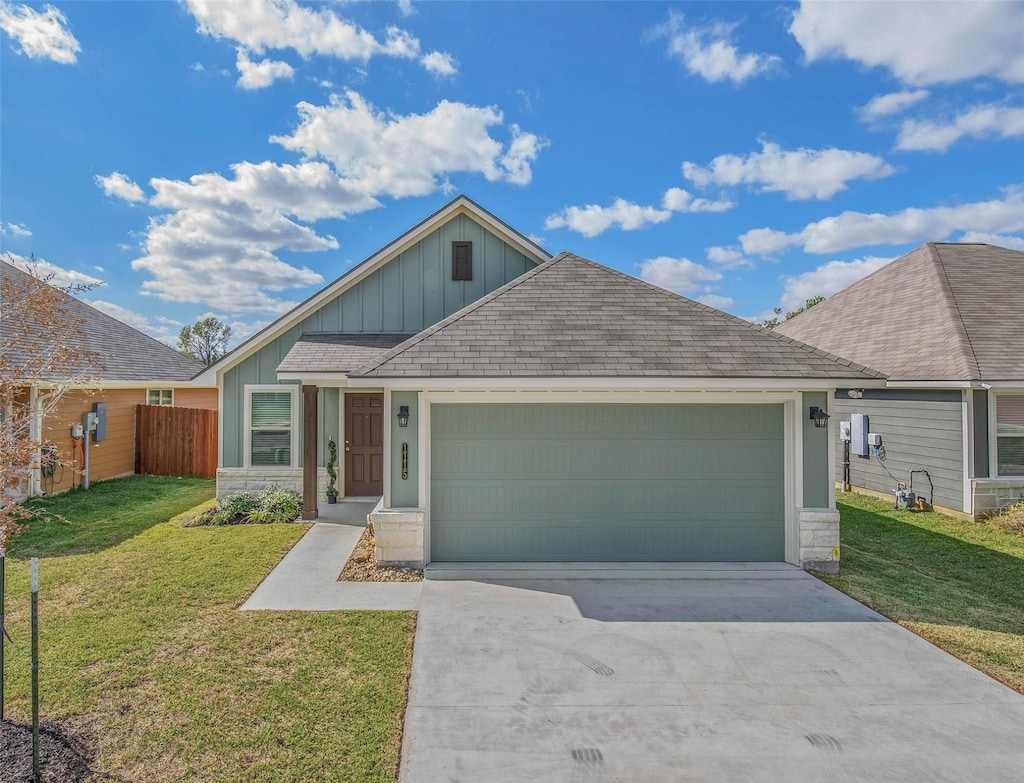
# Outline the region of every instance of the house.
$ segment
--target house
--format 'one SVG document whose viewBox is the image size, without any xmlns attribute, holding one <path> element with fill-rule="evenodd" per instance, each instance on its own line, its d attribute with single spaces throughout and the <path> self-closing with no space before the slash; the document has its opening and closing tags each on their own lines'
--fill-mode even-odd
<svg viewBox="0 0 1024 783">
<path fill-rule="evenodd" d="M 460 196 L 276 321 L 197 377 L 196 383 L 217 385 L 222 399 L 218 496 L 271 484 L 302 490 L 304 518 L 315 519 L 326 489 L 327 440 L 336 438 L 342 456 L 338 489 L 344 497 L 381 497 L 372 517 L 380 563 L 423 563 L 435 561 L 780 561 L 827 569 L 838 568 L 838 529 L 827 406 L 836 388 L 884 388 L 880 374 L 566 252 L 554 257 L 464 196 Z"/>
<path fill-rule="evenodd" d="M 136 405 L 153 405 L 217 409 L 217 389 L 193 385 L 190 379 L 204 367 L 166 345 L 70 295 L 60 294 L 60 308 L 67 323 L 74 325 L 72 338 L 76 343 L 78 364 L 46 377 L 30 377 L 21 382 L 8 405 L 23 406 L 34 412 L 30 435 L 42 444 L 41 452 L 18 495 L 52 494 L 66 490 L 82 482 L 83 439 L 73 436 L 72 428 L 83 423 L 83 414 L 102 410 L 104 431 L 89 437 L 89 481 L 96 481 L 134 473 L 136 457 Z M 31 342 L 40 344 L 19 346 L 12 336 L 17 327 L 4 320 L 1 338 L 7 358 L 4 366 L 16 373 L 19 367 L 31 367 L 33 354 L 45 349 L 46 335 L 36 335 Z M 40 284 L 34 278 L 12 264 L 0 260 L 0 275 L 19 286 Z M 57 387 L 63 392 L 56 404 L 48 404 L 49 393 Z"/>
<path fill-rule="evenodd" d="M 868 430 L 880 437 L 881 447 L 853 448 L 849 469 L 851 486 L 892 497 L 897 482 L 910 482 L 910 471 L 928 471 L 914 474 L 914 492 L 926 495 L 936 507 L 963 517 L 980 518 L 1024 497 L 1024 252 L 984 244 L 927 243 L 780 326 L 778 332 L 878 369 L 889 377 L 885 389 L 838 388 L 830 412 L 844 421 L 867 415 Z"/>
</svg>

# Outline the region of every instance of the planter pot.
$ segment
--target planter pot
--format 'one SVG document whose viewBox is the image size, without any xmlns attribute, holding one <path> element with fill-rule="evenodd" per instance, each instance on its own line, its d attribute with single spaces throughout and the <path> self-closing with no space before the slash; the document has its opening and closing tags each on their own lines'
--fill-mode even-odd
<svg viewBox="0 0 1024 783">
<path fill-rule="evenodd" d="M 328 494 L 327 499 L 328 504 L 332 504 L 330 505 L 336 504 L 337 500 L 337 496 L 335 495 L 329 495 Z"/>
</svg>

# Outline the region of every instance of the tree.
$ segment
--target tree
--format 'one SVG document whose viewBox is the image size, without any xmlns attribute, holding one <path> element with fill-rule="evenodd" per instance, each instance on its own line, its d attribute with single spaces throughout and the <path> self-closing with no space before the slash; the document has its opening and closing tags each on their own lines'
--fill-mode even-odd
<svg viewBox="0 0 1024 783">
<path fill-rule="evenodd" d="M 780 306 L 773 309 L 774 316 L 760 323 L 761 326 L 770 329 L 775 329 L 782 323 L 791 319 L 823 301 L 826 297 L 819 295 L 806 299 L 803 305 L 792 311 L 787 312 L 782 318 L 783 310 Z"/>
<path fill-rule="evenodd" d="M 69 315 L 70 294 L 91 290 L 92 285 L 54 285 L 54 274 L 41 274 L 34 255 L 25 260 L 9 254 L 0 266 L 0 551 L 5 550 L 9 542 L 21 529 L 21 523 L 35 514 L 17 500 L 29 493 L 33 471 L 39 463 L 44 418 L 53 412 L 65 391 L 72 386 L 87 387 L 99 376 L 101 369 L 97 356 L 84 347 L 80 331 L 81 319 Z"/>
<path fill-rule="evenodd" d="M 231 333 L 231 328 L 213 316 L 208 316 L 192 324 L 183 327 L 179 335 L 179 352 L 188 357 L 209 366 L 221 359 L 227 353 L 227 346 Z"/>
</svg>

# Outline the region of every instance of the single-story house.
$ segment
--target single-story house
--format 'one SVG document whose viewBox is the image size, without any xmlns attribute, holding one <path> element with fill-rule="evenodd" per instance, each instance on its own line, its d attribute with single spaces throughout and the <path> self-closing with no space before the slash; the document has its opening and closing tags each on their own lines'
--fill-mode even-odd
<svg viewBox="0 0 1024 783">
<path fill-rule="evenodd" d="M 79 366 L 61 368 L 61 373 L 22 379 L 7 406 L 22 406 L 34 412 L 30 436 L 40 443 L 40 450 L 17 495 L 55 494 L 82 483 L 82 438 L 73 436 L 72 427 L 83 425 L 83 414 L 101 410 L 104 416 L 103 431 L 89 436 L 89 481 L 95 481 L 133 474 L 136 460 L 136 405 L 153 405 L 217 409 L 217 389 L 193 385 L 191 379 L 205 367 L 170 347 L 70 295 L 61 292 L 59 306 L 67 323 L 74 325 L 70 339 L 77 343 Z M 33 327 L 19 327 L 4 320 L 1 337 L 8 357 L 4 365 L 12 372 L 33 365 L 32 354 L 45 349 L 46 334 L 35 335 Z M 13 265 L 0 260 L 0 275 L 20 286 L 45 284 Z M 55 405 L 47 401 L 54 388 L 62 392 Z M 29 341 L 10 339 L 15 332 L 30 334 Z"/>
<path fill-rule="evenodd" d="M 1024 252 L 986 244 L 929 242 L 779 326 L 780 333 L 874 367 L 889 376 L 885 389 L 838 388 L 831 404 L 833 416 L 860 424 L 855 442 L 866 427 L 881 443 L 851 448 L 849 478 L 851 486 L 892 496 L 898 482 L 910 483 L 910 471 L 928 471 L 914 474 L 914 493 L 925 495 L 934 506 L 961 516 L 980 518 L 1024 497 Z M 837 437 L 833 446 L 840 454 L 844 445 Z"/>
<path fill-rule="evenodd" d="M 325 443 L 332 437 L 341 445 L 340 495 L 381 497 L 372 517 L 380 562 L 420 564 L 447 561 L 782 561 L 814 568 L 837 569 L 839 540 L 828 405 L 836 388 L 884 388 L 881 374 L 569 253 L 553 256 L 464 196 L 460 196 L 243 344 L 195 380 L 220 389 L 222 422 L 218 496 L 274 483 L 303 490 L 305 518 L 315 518 L 325 491 Z"/>
</svg>

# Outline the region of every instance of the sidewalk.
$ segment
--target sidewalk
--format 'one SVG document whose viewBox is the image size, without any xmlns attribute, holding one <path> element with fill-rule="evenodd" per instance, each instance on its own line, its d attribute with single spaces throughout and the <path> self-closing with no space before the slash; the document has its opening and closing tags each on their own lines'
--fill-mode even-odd
<svg viewBox="0 0 1024 783">
<path fill-rule="evenodd" d="M 348 610 L 419 610 L 422 582 L 389 583 L 357 582 L 339 582 L 338 577 L 365 528 L 366 515 L 375 504 L 353 503 L 340 503 L 320 509 L 321 517 L 262 582 L 242 606 L 241 610 L 296 610 L 319 611 Z"/>
</svg>

